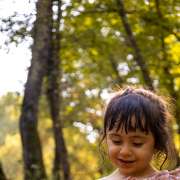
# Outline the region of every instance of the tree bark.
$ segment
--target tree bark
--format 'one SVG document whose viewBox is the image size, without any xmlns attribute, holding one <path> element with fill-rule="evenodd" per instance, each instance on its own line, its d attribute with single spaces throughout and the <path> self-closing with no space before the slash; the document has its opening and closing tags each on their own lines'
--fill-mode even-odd
<svg viewBox="0 0 180 180">
<path fill-rule="evenodd" d="M 147 67 L 145 59 L 143 57 L 139 47 L 134 36 L 129 23 L 127 17 L 126 12 L 124 8 L 124 5 L 123 0 L 116 0 L 117 2 L 118 8 L 118 12 L 121 18 L 122 22 L 122 23 L 127 34 L 127 37 L 130 43 L 132 48 L 133 48 L 135 55 L 135 59 L 137 63 L 141 70 L 144 80 L 144 82 L 150 90 L 154 90 L 153 83 L 153 81 L 150 76 L 150 73 Z"/>
<path fill-rule="evenodd" d="M 24 165 L 24 180 L 38 180 L 46 178 L 46 174 L 43 161 L 41 145 L 37 129 L 38 121 L 38 108 L 39 100 L 43 78 L 46 74 L 47 64 L 49 57 L 49 53 L 51 36 L 52 22 L 51 24 L 52 8 L 52 0 L 37 0 L 37 11 L 36 20 L 34 26 L 34 33 L 33 40 L 31 65 L 28 74 L 27 82 L 26 83 L 20 118 L 20 133 L 22 142 Z"/>
<path fill-rule="evenodd" d="M 57 19 L 54 19 L 53 27 L 52 40 L 51 58 L 49 58 L 48 65 L 48 84 L 47 93 L 50 106 L 50 110 L 53 123 L 53 128 L 55 143 L 55 155 L 54 164 L 52 172 L 53 172 L 53 179 L 56 180 L 64 179 L 65 180 L 69 180 L 71 179 L 70 170 L 70 166 L 68 162 L 68 156 L 64 138 L 63 134 L 62 123 L 60 118 L 60 114 L 61 95 L 60 96 L 61 91 L 60 87 L 61 73 L 61 59 L 59 53 L 60 55 L 60 39 L 61 39 L 59 30 L 60 28 L 60 21 L 62 16 L 61 7 L 61 1 L 54 0 L 54 2 L 58 8 L 57 17 Z M 62 173 L 63 175 L 64 178 L 62 178 Z"/>
<path fill-rule="evenodd" d="M 0 180 L 7 180 L 6 176 L 3 170 L 2 164 L 0 162 Z"/>
</svg>

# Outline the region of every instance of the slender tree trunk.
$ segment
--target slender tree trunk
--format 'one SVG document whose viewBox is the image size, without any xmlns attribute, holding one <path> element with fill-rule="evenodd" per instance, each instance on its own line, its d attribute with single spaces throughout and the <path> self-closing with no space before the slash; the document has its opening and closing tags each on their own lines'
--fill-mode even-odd
<svg viewBox="0 0 180 180">
<path fill-rule="evenodd" d="M 149 89 L 154 90 L 153 83 L 153 81 L 150 76 L 150 73 L 147 67 L 145 59 L 143 57 L 139 47 L 134 36 L 129 23 L 127 17 L 126 12 L 124 8 L 124 5 L 123 0 L 115 0 L 117 1 L 118 11 L 118 12 L 120 16 L 125 30 L 127 34 L 127 37 L 131 45 L 131 46 L 134 50 L 135 55 L 135 59 L 140 68 L 141 69 L 145 84 L 147 85 Z"/>
<path fill-rule="evenodd" d="M 2 164 L 0 162 L 0 180 L 7 180 L 6 176 L 3 170 Z"/>
<path fill-rule="evenodd" d="M 64 138 L 63 134 L 62 125 L 59 112 L 60 112 L 61 97 L 60 93 L 61 93 L 60 85 L 61 75 L 61 67 L 60 50 L 60 31 L 59 33 L 60 26 L 60 22 L 62 14 L 61 11 L 61 1 L 54 0 L 54 2 L 58 8 L 57 17 L 57 19 L 54 19 L 54 23 L 52 37 L 53 37 L 52 42 L 52 47 L 51 51 L 52 55 L 48 62 L 48 91 L 47 91 L 49 103 L 50 103 L 50 107 L 51 115 L 53 123 L 53 127 L 55 143 L 55 155 L 53 171 L 53 178 L 54 180 L 58 180 L 62 179 L 65 180 L 69 180 L 71 179 L 70 174 L 70 167 L 68 161 L 68 156 Z M 62 178 L 61 172 L 63 172 L 63 177 L 65 178 Z"/>
<path fill-rule="evenodd" d="M 46 178 L 46 174 L 43 161 L 41 145 L 37 129 L 38 121 L 37 123 L 38 117 L 38 108 L 39 100 L 43 78 L 46 74 L 47 64 L 49 57 L 49 53 L 51 36 L 51 31 L 52 25 L 51 21 L 52 7 L 52 0 L 37 0 L 37 11 L 36 20 L 34 26 L 34 38 L 33 36 L 34 42 L 32 48 L 32 56 L 31 65 L 29 70 L 27 82 L 26 83 L 20 119 L 20 131 L 22 143 L 24 163 L 24 180 L 38 180 Z"/>
</svg>

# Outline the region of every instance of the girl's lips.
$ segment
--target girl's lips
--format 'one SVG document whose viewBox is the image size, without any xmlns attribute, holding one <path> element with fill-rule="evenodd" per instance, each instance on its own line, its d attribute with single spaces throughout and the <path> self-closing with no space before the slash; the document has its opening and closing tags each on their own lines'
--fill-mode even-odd
<svg viewBox="0 0 180 180">
<path fill-rule="evenodd" d="M 132 165 L 135 161 L 127 160 L 122 159 L 118 159 L 118 161 L 121 167 L 128 167 Z"/>
<path fill-rule="evenodd" d="M 123 164 L 130 164 L 136 162 L 133 160 L 128 160 L 118 159 L 118 161 L 119 161 Z"/>
</svg>

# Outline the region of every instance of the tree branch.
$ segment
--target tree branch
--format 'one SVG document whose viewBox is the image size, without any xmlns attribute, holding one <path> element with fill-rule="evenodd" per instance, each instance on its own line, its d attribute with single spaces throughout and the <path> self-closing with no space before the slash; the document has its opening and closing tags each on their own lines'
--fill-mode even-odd
<svg viewBox="0 0 180 180">
<path fill-rule="evenodd" d="M 145 84 L 150 88 L 148 89 L 154 90 L 153 83 L 153 82 L 150 76 L 150 73 L 147 66 L 145 61 L 143 57 L 140 49 L 137 43 L 132 31 L 125 12 L 123 0 L 116 0 L 117 2 L 118 8 L 118 12 L 121 18 L 122 22 L 122 23 L 127 34 L 127 37 L 130 43 L 130 44 L 134 51 L 135 55 L 135 59 L 140 68 L 141 69 Z"/>
</svg>

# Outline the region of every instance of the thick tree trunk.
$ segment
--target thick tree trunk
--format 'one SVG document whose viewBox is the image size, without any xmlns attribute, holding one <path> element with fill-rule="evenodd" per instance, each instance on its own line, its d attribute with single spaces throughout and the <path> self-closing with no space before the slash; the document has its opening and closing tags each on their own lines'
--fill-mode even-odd
<svg viewBox="0 0 180 180">
<path fill-rule="evenodd" d="M 46 175 L 44 166 L 43 162 L 41 145 L 37 129 L 38 121 L 37 123 L 38 111 L 38 107 L 39 99 L 41 91 L 42 82 L 46 72 L 48 59 L 49 59 L 49 53 L 51 36 L 52 22 L 51 24 L 52 4 L 51 0 L 38 0 L 37 3 L 37 13 L 36 20 L 34 26 L 34 40 L 32 48 L 32 56 L 31 65 L 29 70 L 27 82 L 26 83 L 20 119 L 20 131 L 22 143 L 23 150 L 24 166 L 24 180 L 36 180 L 45 179 Z"/>
<path fill-rule="evenodd" d="M 69 180 L 71 179 L 70 174 L 70 167 L 68 161 L 68 156 L 64 138 L 63 134 L 62 125 L 59 113 L 60 111 L 61 97 L 60 93 L 61 93 L 60 87 L 61 73 L 61 60 L 59 55 L 60 47 L 60 34 L 59 30 L 61 17 L 61 1 L 54 0 L 54 4 L 55 2 L 58 10 L 57 19 L 54 19 L 53 27 L 52 40 L 52 49 L 51 53 L 52 53 L 51 57 L 48 62 L 48 91 L 47 89 L 48 99 L 50 104 L 51 118 L 52 116 L 55 145 L 55 155 L 53 171 L 53 178 L 54 180 L 58 180 L 62 179 L 65 180 Z M 62 177 L 62 173 L 64 177 L 63 179 Z"/>
<path fill-rule="evenodd" d="M 0 162 L 0 180 L 7 180 L 6 176 L 3 170 L 2 164 Z"/>
<path fill-rule="evenodd" d="M 142 73 L 144 80 L 145 84 L 147 85 L 149 89 L 154 90 L 153 83 L 152 79 L 151 79 L 149 71 L 147 67 L 146 62 L 143 57 L 139 47 L 138 46 L 138 45 L 132 31 L 126 15 L 126 10 L 125 12 L 123 0 L 117 0 L 118 12 L 121 18 L 122 22 L 123 25 L 127 34 L 127 37 L 130 43 L 132 48 L 133 48 L 135 55 L 135 59 L 142 72 Z"/>
</svg>

